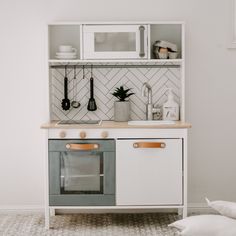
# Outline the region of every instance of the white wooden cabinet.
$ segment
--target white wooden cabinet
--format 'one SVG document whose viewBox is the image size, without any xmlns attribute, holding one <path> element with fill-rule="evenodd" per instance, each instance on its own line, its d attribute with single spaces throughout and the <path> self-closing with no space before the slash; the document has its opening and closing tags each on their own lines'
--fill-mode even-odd
<svg viewBox="0 0 236 236">
<path fill-rule="evenodd" d="M 182 143 L 182 139 L 123 139 L 117 140 L 116 147 L 116 199 L 117 205 L 182 205 L 183 201 L 183 178 Z M 140 143 L 143 147 L 137 147 Z"/>
<path fill-rule="evenodd" d="M 176 64 L 181 64 L 184 57 L 184 23 L 177 21 L 169 22 L 161 21 L 157 22 L 147 21 L 141 22 L 63 22 L 53 23 L 48 25 L 48 35 L 49 45 L 48 58 L 50 63 L 62 62 L 73 63 L 93 62 L 95 61 L 100 62 L 103 60 L 107 62 L 121 61 L 138 62 L 168 62 Z M 177 59 L 156 59 L 152 51 L 153 44 L 158 40 L 164 40 L 169 41 L 177 45 L 179 53 Z M 59 60 L 55 57 L 60 45 L 70 45 L 77 49 L 78 55 L 77 59 L 63 60 Z"/>
<path fill-rule="evenodd" d="M 100 128 L 84 128 L 80 126 L 72 128 L 65 126 L 60 128 L 56 127 L 44 126 L 48 131 L 46 135 L 46 139 L 59 139 L 64 140 L 79 139 L 81 132 L 86 134 L 85 140 L 104 138 L 103 133 L 106 132 L 106 139 L 113 139 L 116 143 L 116 165 L 115 169 L 116 173 L 115 188 L 116 201 L 114 206 L 49 206 L 48 158 L 47 154 L 45 173 L 46 178 L 45 187 L 45 218 L 46 228 L 49 228 L 50 218 L 50 211 L 57 209 L 92 209 L 96 210 L 101 209 L 105 210 L 140 209 L 158 209 L 162 208 L 177 209 L 182 213 L 183 217 L 187 217 L 187 129 L 191 126 L 188 124 L 184 124 L 178 128 L 130 128 L 129 126 L 117 128 L 112 128 L 105 122 Z M 61 136 L 62 131 L 65 134 Z M 138 143 L 140 148 L 136 147 Z"/>
<path fill-rule="evenodd" d="M 83 127 L 47 127 L 48 131 L 46 135 L 47 140 L 46 145 L 48 144 L 48 139 L 78 139 L 81 132 L 86 132 L 86 139 L 93 139 L 104 138 L 101 131 L 106 131 L 108 134 L 107 138 L 116 140 L 116 205 L 112 206 L 49 206 L 48 191 L 48 164 L 46 159 L 45 184 L 45 219 L 46 227 L 49 228 L 50 212 L 56 209 L 106 209 L 110 210 L 133 209 L 147 209 L 174 208 L 182 211 L 183 217 L 187 216 L 187 130 L 188 126 L 160 127 L 151 128 L 145 127 L 130 127 L 122 125 L 118 126 L 114 123 L 113 125 L 87 128 Z M 113 66 L 134 65 L 134 66 L 145 65 L 161 67 L 175 66 L 180 68 L 181 91 L 180 100 L 181 121 L 185 122 L 185 26 L 184 22 L 148 21 L 146 22 L 57 22 L 48 25 L 48 66 L 49 82 L 53 79 L 52 71 L 54 66 L 76 66 L 80 67 L 94 65 L 109 65 Z M 179 53 L 177 59 L 156 59 L 152 51 L 152 45 L 158 40 L 164 40 L 169 41 L 177 45 Z M 60 45 L 70 45 L 77 49 L 78 55 L 76 59 L 55 59 Z M 165 148 L 134 148 L 133 144 L 137 142 L 161 142 L 165 143 Z M 116 33 L 121 32 L 125 33 L 135 32 L 133 35 L 125 34 L 121 46 L 118 40 L 107 41 L 107 37 L 111 39 L 113 37 L 112 31 Z M 140 26 L 144 26 L 144 49 L 145 55 L 140 58 Z M 65 138 L 61 137 L 60 132 L 65 132 Z M 50 94 L 47 100 L 51 107 Z M 96 49 L 96 41 L 100 46 Z M 115 50 L 111 50 L 114 46 Z"/>
</svg>

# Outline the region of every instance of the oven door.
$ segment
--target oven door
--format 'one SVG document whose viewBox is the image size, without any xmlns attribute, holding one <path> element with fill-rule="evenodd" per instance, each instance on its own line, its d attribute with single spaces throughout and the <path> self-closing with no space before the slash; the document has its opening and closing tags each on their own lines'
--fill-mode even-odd
<svg viewBox="0 0 236 236">
<path fill-rule="evenodd" d="M 97 205 L 115 205 L 115 145 L 114 140 L 49 140 L 49 206 L 56 206 Z"/>
</svg>

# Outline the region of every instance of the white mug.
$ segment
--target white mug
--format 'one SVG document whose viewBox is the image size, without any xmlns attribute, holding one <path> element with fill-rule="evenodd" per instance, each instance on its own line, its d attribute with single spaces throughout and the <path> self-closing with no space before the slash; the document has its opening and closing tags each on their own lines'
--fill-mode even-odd
<svg viewBox="0 0 236 236">
<path fill-rule="evenodd" d="M 59 47 L 59 51 L 62 52 L 77 52 L 77 49 L 76 49 L 69 45 L 60 45 Z"/>
</svg>

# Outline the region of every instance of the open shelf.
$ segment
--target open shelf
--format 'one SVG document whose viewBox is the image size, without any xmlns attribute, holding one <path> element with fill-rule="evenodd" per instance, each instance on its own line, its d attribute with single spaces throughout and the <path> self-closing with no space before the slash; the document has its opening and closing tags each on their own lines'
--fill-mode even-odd
<svg viewBox="0 0 236 236">
<path fill-rule="evenodd" d="M 157 40 L 169 41 L 170 42 L 177 45 L 178 49 L 178 55 L 177 59 L 181 59 L 182 57 L 182 25 L 180 24 L 151 24 L 150 27 L 150 55 L 151 59 L 155 59 L 155 57 L 152 51 L 153 45 Z"/>
<path fill-rule="evenodd" d="M 62 45 L 70 45 L 74 48 L 77 49 L 77 58 L 80 59 L 80 25 L 50 25 L 48 29 L 49 39 L 49 59 L 56 60 L 55 57 L 57 52 L 59 52 L 59 46 Z"/>
</svg>

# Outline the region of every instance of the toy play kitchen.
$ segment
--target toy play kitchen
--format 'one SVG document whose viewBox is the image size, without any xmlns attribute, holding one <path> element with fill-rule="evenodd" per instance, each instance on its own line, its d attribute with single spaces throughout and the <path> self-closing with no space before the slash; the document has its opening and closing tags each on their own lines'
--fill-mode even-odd
<svg viewBox="0 0 236 236">
<path fill-rule="evenodd" d="M 50 216 L 54 214 L 56 209 L 90 209 L 117 210 L 127 209 L 131 211 L 135 209 L 176 209 L 184 218 L 187 214 L 187 132 L 191 125 L 185 122 L 185 35 L 183 22 L 65 22 L 48 24 L 48 49 L 49 121 L 40 127 L 44 130 L 47 141 L 45 196 L 45 222 L 46 228 L 50 228 Z"/>
</svg>

